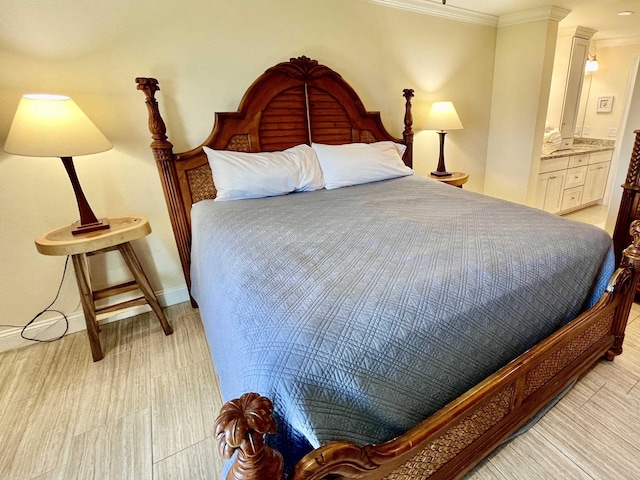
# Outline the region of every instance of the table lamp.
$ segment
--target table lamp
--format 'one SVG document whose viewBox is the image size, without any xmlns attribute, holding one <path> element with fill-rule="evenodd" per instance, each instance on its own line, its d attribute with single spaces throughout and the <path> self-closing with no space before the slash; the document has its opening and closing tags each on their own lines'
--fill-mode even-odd
<svg viewBox="0 0 640 480">
<path fill-rule="evenodd" d="M 440 137 L 440 152 L 437 170 L 430 174 L 440 177 L 451 176 L 451 173 L 446 171 L 444 155 L 444 139 L 448 130 L 463 129 L 463 127 L 452 102 L 447 101 L 441 102 L 434 102 L 427 117 L 424 127 L 425 130 L 436 130 Z"/>
<path fill-rule="evenodd" d="M 88 203 L 80 185 L 73 162 L 72 156 L 93 154 L 108 150 L 113 147 L 110 142 L 77 105 L 72 99 L 66 96 L 42 94 L 31 94 L 22 96 L 3 149 L 8 153 L 22 156 L 43 157 L 60 157 L 70 179 L 76 198 L 80 215 L 80 219 L 71 233 L 76 234 L 110 228 L 107 218 L 98 220 Z"/>
</svg>

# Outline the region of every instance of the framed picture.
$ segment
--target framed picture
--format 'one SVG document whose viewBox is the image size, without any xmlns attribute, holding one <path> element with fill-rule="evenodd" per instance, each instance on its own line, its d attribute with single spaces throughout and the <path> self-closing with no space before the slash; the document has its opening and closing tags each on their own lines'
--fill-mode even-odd
<svg viewBox="0 0 640 480">
<path fill-rule="evenodd" d="M 612 106 L 614 98 L 613 96 L 600 96 L 602 97 L 598 97 L 596 112 L 601 113 L 607 113 L 612 111 Z"/>
</svg>

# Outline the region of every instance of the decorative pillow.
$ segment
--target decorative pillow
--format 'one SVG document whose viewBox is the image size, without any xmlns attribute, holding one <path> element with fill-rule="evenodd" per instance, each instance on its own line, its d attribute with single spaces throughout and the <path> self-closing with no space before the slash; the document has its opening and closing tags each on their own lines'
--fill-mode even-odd
<svg viewBox="0 0 640 480">
<path fill-rule="evenodd" d="M 331 189 L 383 180 L 413 174 L 412 170 L 403 163 L 402 155 L 407 146 L 388 141 L 384 141 L 368 144 L 360 143 L 337 145 L 311 144 L 316 153 L 323 173 L 325 189 Z"/>
<path fill-rule="evenodd" d="M 323 187 L 323 177 L 316 155 L 312 148 L 307 145 L 299 145 L 283 151 L 275 152 L 248 153 L 223 150 L 214 150 L 207 147 L 203 147 L 211 167 L 215 186 L 217 191 L 216 200 L 223 201 L 250 198 L 257 198 L 281 195 L 296 191 L 312 191 Z"/>
</svg>

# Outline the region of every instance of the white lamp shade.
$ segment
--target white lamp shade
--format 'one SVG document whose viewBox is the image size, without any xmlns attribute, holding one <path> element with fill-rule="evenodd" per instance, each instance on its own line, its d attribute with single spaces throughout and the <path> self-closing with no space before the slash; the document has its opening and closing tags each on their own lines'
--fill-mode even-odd
<svg viewBox="0 0 640 480">
<path fill-rule="evenodd" d="M 57 95 L 34 94 L 23 96 L 20 101 L 5 144 L 3 149 L 8 153 L 18 155 L 41 157 L 70 157 L 98 153 L 108 150 L 113 147 L 109 141 L 70 97 Z"/>
<path fill-rule="evenodd" d="M 585 72 L 590 73 L 598 71 L 599 67 L 597 59 L 594 57 L 592 60 L 590 59 L 586 61 L 585 68 Z"/>
<path fill-rule="evenodd" d="M 444 101 L 442 102 L 434 102 L 427 117 L 424 127 L 425 130 L 436 130 L 445 131 L 459 129 L 463 129 L 463 127 L 454 106 L 452 102 L 448 101 Z"/>
</svg>

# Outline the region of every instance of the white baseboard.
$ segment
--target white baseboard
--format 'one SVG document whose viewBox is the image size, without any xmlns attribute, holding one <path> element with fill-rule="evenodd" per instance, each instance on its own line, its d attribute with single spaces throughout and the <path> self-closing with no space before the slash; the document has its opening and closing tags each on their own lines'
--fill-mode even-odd
<svg viewBox="0 0 640 480">
<path fill-rule="evenodd" d="M 60 335 L 64 329 L 64 318 L 61 314 L 57 314 L 42 321 L 35 322 L 27 331 L 27 336 L 35 338 L 45 339 L 55 337 Z M 36 343 L 21 337 L 22 328 L 13 328 L 0 332 L 0 352 L 22 347 Z M 164 307 L 188 301 L 190 300 L 189 293 L 186 286 L 182 286 L 173 289 L 156 292 L 159 303 Z M 83 313 L 81 310 L 66 315 L 69 323 L 67 334 L 74 333 L 78 331 L 87 329 Z M 151 310 L 147 304 L 142 306 L 134 307 L 116 315 L 114 315 L 105 320 L 104 323 L 108 323 L 147 312 Z"/>
</svg>

